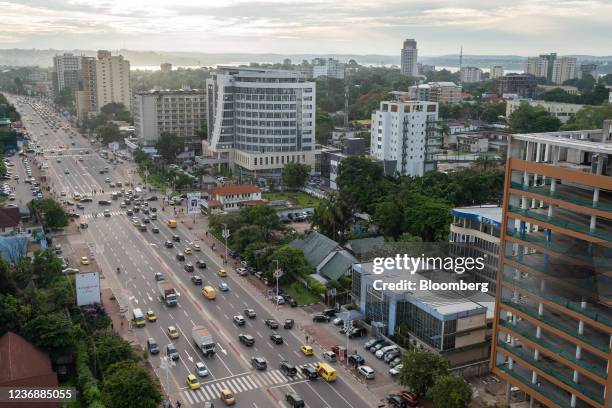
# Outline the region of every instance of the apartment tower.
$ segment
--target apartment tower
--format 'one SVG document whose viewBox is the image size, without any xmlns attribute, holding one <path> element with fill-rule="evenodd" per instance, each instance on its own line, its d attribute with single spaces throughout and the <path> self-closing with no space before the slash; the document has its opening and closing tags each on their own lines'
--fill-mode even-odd
<svg viewBox="0 0 612 408">
<path fill-rule="evenodd" d="M 406 39 L 403 44 L 403 48 L 401 50 L 401 74 L 411 76 L 415 76 L 419 75 L 417 63 L 418 53 L 417 44 L 416 40 L 412 39 Z"/>
<path fill-rule="evenodd" d="M 492 371 L 508 383 L 508 390 L 515 386 L 528 395 L 531 406 L 609 408 L 612 402 L 611 348 L 612 336 L 612 194 L 612 121 L 604 121 L 603 129 L 595 130 L 511 135 L 506 165 L 500 251 L 491 364 Z"/>
</svg>

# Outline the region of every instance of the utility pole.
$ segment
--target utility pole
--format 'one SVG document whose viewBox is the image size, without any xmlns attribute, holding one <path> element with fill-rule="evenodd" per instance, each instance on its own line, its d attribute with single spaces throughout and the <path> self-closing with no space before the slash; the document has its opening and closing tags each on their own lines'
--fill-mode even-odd
<svg viewBox="0 0 612 408">
<path fill-rule="evenodd" d="M 227 263 L 228 251 L 228 243 L 227 241 L 230 235 L 230 231 L 227 228 L 227 224 L 222 224 L 223 226 L 222 236 L 225 240 L 225 255 L 224 264 Z"/>
<path fill-rule="evenodd" d="M 273 262 L 276 262 L 276 268 L 273 273 L 273 275 L 276 279 L 276 305 L 278 309 L 278 304 L 279 300 L 278 296 L 280 296 L 279 293 L 279 278 L 283 275 L 283 271 L 282 270 L 279 266 L 279 261 L 277 260 L 273 260 Z"/>
</svg>

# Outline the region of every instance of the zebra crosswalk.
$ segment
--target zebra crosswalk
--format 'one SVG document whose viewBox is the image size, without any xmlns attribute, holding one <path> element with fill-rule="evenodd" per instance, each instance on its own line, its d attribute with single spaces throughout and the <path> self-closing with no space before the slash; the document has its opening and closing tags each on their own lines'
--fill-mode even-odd
<svg viewBox="0 0 612 408">
<path fill-rule="evenodd" d="M 88 213 L 86 214 L 80 215 L 79 219 L 91 219 L 96 218 L 92 213 Z M 110 214 L 112 216 L 121 215 L 125 215 L 125 211 L 111 211 Z M 97 218 L 104 218 L 104 214 L 105 213 L 101 212 L 97 214 Z"/>
<path fill-rule="evenodd" d="M 270 387 L 296 381 L 305 380 L 307 377 L 300 372 L 302 366 L 298 366 L 298 373 L 293 377 L 287 377 L 278 369 L 273 370 L 259 371 L 219 380 L 203 383 L 199 390 L 190 390 L 188 389 L 181 391 L 183 401 L 187 400 L 191 404 L 195 404 L 219 398 L 221 390 L 228 388 L 234 394 L 249 391 L 255 389 Z"/>
</svg>

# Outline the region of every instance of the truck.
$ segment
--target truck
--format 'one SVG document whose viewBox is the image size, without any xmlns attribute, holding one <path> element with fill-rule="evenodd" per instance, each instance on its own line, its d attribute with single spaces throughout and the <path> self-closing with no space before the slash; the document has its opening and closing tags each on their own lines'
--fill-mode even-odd
<svg viewBox="0 0 612 408">
<path fill-rule="evenodd" d="M 164 281 L 158 281 L 158 289 L 160 294 L 160 298 L 167 306 L 172 307 L 177 305 L 177 294 L 171 283 Z"/>
<path fill-rule="evenodd" d="M 192 337 L 194 342 L 197 347 L 201 350 L 205 357 L 214 356 L 215 352 L 216 345 L 212 336 L 210 332 L 206 327 L 202 326 L 194 326 L 192 329 Z"/>
</svg>

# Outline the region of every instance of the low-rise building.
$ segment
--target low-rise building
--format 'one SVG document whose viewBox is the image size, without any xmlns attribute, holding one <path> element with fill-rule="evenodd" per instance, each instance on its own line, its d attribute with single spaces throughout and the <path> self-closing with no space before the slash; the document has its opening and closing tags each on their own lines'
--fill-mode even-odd
<svg viewBox="0 0 612 408">
<path fill-rule="evenodd" d="M 456 134 L 457 145 L 457 149 L 462 152 L 477 153 L 487 152 L 489 149 L 489 142 L 487 137 L 481 134 Z"/>
<path fill-rule="evenodd" d="M 409 99 L 414 100 L 444 103 L 455 103 L 463 101 L 462 87 L 453 82 L 447 81 L 445 82 L 430 82 L 425 84 L 415 85 L 409 87 L 408 95 Z"/>
<path fill-rule="evenodd" d="M 16 232 L 18 228 L 21 223 L 21 217 L 19 208 L 3 207 L 5 208 L 0 208 L 0 235 L 10 235 Z"/>
<path fill-rule="evenodd" d="M 210 210 L 217 209 L 228 212 L 237 211 L 244 206 L 248 206 L 261 204 L 265 203 L 261 196 L 262 190 L 255 185 L 240 184 L 235 184 L 233 185 L 227 185 L 211 189 L 208 193 L 208 198 L 204 200 L 204 206 Z"/>
<path fill-rule="evenodd" d="M 584 105 L 556 102 L 543 101 L 539 100 L 521 99 L 515 100 L 508 100 L 506 104 L 506 118 L 509 118 L 514 111 L 519 108 L 522 103 L 527 103 L 532 106 L 540 106 L 546 109 L 552 115 L 558 118 L 562 123 L 566 123 L 575 113 L 582 109 Z"/>
<path fill-rule="evenodd" d="M 356 258 L 334 241 L 324 235 L 314 231 L 304 237 L 292 241 L 289 245 L 302 251 L 307 262 L 319 276 L 317 280 L 338 280 L 340 277 L 351 274 L 352 266 L 354 263 L 358 262 Z"/>
</svg>

